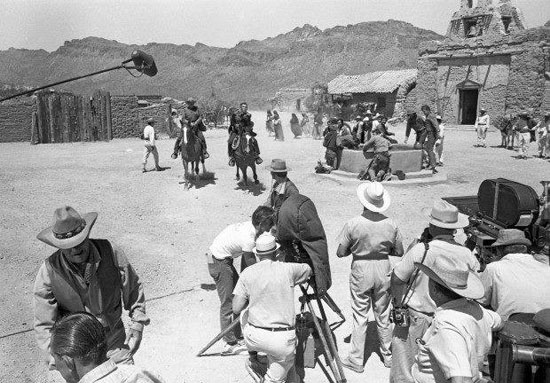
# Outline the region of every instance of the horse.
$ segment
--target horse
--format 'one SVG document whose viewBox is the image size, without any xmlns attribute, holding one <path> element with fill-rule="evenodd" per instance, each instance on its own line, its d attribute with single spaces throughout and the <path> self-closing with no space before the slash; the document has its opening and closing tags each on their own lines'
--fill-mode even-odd
<svg viewBox="0 0 550 383">
<path fill-rule="evenodd" d="M 191 174 L 196 178 L 199 174 L 199 162 L 202 163 L 203 171 L 204 175 L 206 172 L 204 157 L 202 151 L 202 146 L 197 135 L 197 128 L 190 127 L 189 124 L 185 123 L 182 128 L 175 144 L 173 158 L 175 159 L 180 151 L 181 152 L 182 162 L 184 169 L 184 179 L 186 189 L 189 189 L 190 185 L 189 176 L 189 164 L 191 164 Z"/>
<path fill-rule="evenodd" d="M 243 129 L 239 129 L 238 133 L 233 142 L 235 163 L 236 165 L 236 179 L 240 180 L 239 170 L 242 171 L 243 177 L 244 185 L 248 186 L 247 171 L 247 167 L 251 168 L 253 172 L 254 183 L 259 185 L 258 177 L 256 171 L 256 159 L 254 153 L 250 151 L 247 151 L 247 146 L 248 144 L 246 134 Z"/>
</svg>

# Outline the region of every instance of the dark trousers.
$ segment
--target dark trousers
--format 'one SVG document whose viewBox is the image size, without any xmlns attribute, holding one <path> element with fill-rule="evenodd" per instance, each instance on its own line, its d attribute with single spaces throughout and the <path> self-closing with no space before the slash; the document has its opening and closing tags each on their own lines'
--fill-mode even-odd
<svg viewBox="0 0 550 383">
<path fill-rule="evenodd" d="M 434 150 L 435 143 L 436 139 L 434 134 L 424 129 L 420 137 L 419 143 L 427 153 L 429 164 L 429 168 L 431 169 L 435 168 L 436 164 L 436 160 Z"/>
<path fill-rule="evenodd" d="M 229 326 L 234 319 L 232 307 L 233 290 L 238 280 L 238 274 L 233 265 L 233 258 L 227 258 L 221 261 L 213 257 L 213 263 L 208 263 L 209 272 L 211 276 L 215 281 L 216 287 L 221 304 L 220 311 L 220 325 L 222 331 Z M 233 331 L 229 332 L 224 338 L 225 341 L 230 344 L 235 344 L 238 338 L 242 337 L 240 329 L 240 326 L 236 326 Z"/>
<path fill-rule="evenodd" d="M 202 131 L 199 130 L 197 133 L 197 136 L 199 140 L 200 141 L 203 148 L 203 151 L 205 151 L 207 150 L 207 146 L 205 138 Z"/>
</svg>

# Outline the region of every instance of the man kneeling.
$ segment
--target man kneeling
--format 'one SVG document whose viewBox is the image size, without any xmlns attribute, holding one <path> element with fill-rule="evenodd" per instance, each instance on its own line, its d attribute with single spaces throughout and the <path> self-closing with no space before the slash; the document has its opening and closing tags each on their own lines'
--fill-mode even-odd
<svg viewBox="0 0 550 383">
<path fill-rule="evenodd" d="M 233 307 L 234 314 L 238 314 L 248 306 L 248 320 L 243 331 L 246 345 L 251 355 L 251 360 L 247 361 L 247 366 L 257 361 L 255 352 L 262 352 L 267 355 L 268 363 L 267 371 L 264 378 L 264 382 L 285 382 L 288 372 L 294 365 L 296 342 L 294 296 L 294 287 L 308 280 L 312 271 L 309 265 L 297 263 L 287 263 L 275 261 L 279 247 L 272 235 L 264 232 L 256 241 L 254 252 L 259 259 L 259 262 L 247 268 L 242 272 L 239 280 L 234 290 Z"/>
</svg>

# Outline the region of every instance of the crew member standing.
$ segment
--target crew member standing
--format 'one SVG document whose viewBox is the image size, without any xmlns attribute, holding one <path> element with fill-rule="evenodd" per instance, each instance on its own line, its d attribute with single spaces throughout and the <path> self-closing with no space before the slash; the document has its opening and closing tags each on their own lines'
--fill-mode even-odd
<svg viewBox="0 0 550 383">
<path fill-rule="evenodd" d="M 190 127 L 195 131 L 198 138 L 201 143 L 204 160 L 210 157 L 207 151 L 207 146 L 203 131 L 206 131 L 206 127 L 203 122 L 203 118 L 201 113 L 196 105 L 196 101 L 193 97 L 189 97 L 186 102 L 186 107 L 183 113 L 183 119 L 186 120 Z"/>
<path fill-rule="evenodd" d="M 380 349 L 385 367 L 391 367 L 391 352 L 392 330 L 390 320 L 390 278 L 391 266 L 389 260 L 389 255 L 401 257 L 403 253 L 403 248 L 401 235 L 394 221 L 383 214 L 390 206 L 390 195 L 379 182 L 367 182 L 359 185 L 357 192 L 359 200 L 364 207 L 362 215 L 352 219 L 346 223 L 339 235 L 338 240 L 339 244 L 337 252 L 337 257 L 345 257 L 351 254 L 353 258 L 350 277 L 350 290 L 352 299 L 353 325 L 351 337 L 351 349 L 347 358 L 341 361 L 344 366 L 356 372 L 360 373 L 364 371 L 364 353 L 369 310 L 372 304 L 380 342 Z"/>
<path fill-rule="evenodd" d="M 206 254 L 209 272 L 215 283 L 221 304 L 220 309 L 220 324 L 221 330 L 226 329 L 231 323 L 233 319 L 232 312 L 232 293 L 239 277 L 233 265 L 233 259 L 241 256 L 241 270 L 254 263 L 255 258 L 252 252 L 256 238 L 262 233 L 271 229 L 274 225 L 273 216 L 273 211 L 270 207 L 260 206 L 254 212 L 250 221 L 230 225 L 217 235 Z M 244 351 L 243 344 L 238 341 L 241 332 L 237 329 L 230 332 L 224 336 L 225 343 L 223 347 L 222 355 L 232 355 Z"/>
<path fill-rule="evenodd" d="M 258 237 L 254 251 L 260 262 L 249 267 L 242 272 L 233 292 L 234 296 L 232 305 L 234 314 L 239 314 L 248 306 L 248 320 L 244 327 L 244 340 L 250 353 L 250 359 L 246 362 L 248 371 L 257 361 L 257 351 L 267 354 L 268 366 L 264 379 L 265 383 L 285 382 L 289 371 L 294 365 L 296 344 L 294 287 L 309 280 L 312 271 L 311 267 L 304 263 L 289 263 L 275 261 L 279 246 L 272 234 L 266 233 Z"/>
<path fill-rule="evenodd" d="M 159 156 L 156 144 L 155 130 L 154 129 L 155 121 L 153 118 L 149 118 L 143 132 L 142 137 L 145 141 L 144 146 L 144 152 L 142 164 L 142 171 L 143 173 L 147 172 L 146 167 L 147 161 L 150 154 L 152 153 L 154 158 L 155 166 L 155 170 L 160 171 L 165 170 L 159 166 Z"/>
<path fill-rule="evenodd" d="M 428 168 L 431 169 L 434 174 L 437 173 L 436 166 L 436 160 L 434 150 L 435 143 L 439 136 L 439 125 L 435 117 L 431 112 L 431 108 L 427 105 L 423 105 L 421 109 L 424 115 L 424 123 L 425 129 L 424 129 L 420 138 L 419 143 L 423 148 L 426 153 L 428 160 Z"/>
<path fill-rule="evenodd" d="M 53 226 L 46 228 L 38 234 L 37 239 L 57 249 L 54 253 L 43 262 L 37 274 L 34 286 L 34 328 L 39 348 L 49 355 L 52 327 L 56 321 L 66 314 L 83 311 L 88 312 L 98 319 L 105 329 L 107 340 L 107 356 L 117 363 L 133 364 L 133 357 L 140 345 L 144 326 L 150 323 L 145 311 L 145 298 L 142 285 L 135 271 L 121 250 L 105 239 L 90 239 L 89 234 L 97 218 L 97 213 L 93 212 L 81 215 L 72 207 L 66 206 L 55 210 Z M 131 321 L 127 333 L 122 320 L 122 308 L 128 310 Z M 53 366 L 53 358 L 49 364 Z"/>
<path fill-rule="evenodd" d="M 475 127 L 477 134 L 477 143 L 476 147 L 486 147 L 486 135 L 490 122 L 490 118 L 485 109 L 480 107 L 479 116 L 476 118 Z"/>
</svg>

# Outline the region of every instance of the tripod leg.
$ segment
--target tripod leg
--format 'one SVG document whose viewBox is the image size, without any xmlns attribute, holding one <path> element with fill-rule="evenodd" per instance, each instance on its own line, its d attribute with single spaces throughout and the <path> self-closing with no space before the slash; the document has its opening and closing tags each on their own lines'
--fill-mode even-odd
<svg viewBox="0 0 550 383">
<path fill-rule="evenodd" d="M 316 315 L 314 310 L 313 305 L 308 297 L 305 287 L 300 286 L 309 310 L 312 315 L 313 322 L 320 338 L 324 349 L 324 353 L 328 364 L 335 377 L 336 383 L 345 383 L 345 378 L 343 382 L 340 378 L 338 369 L 334 366 L 334 361 L 331 354 L 333 353 L 331 348 L 329 348 L 326 337 L 325 336 L 325 332 L 319 322 Z"/>
<path fill-rule="evenodd" d="M 327 292 L 322 297 L 322 298 L 332 311 L 334 311 L 344 322 L 346 319 L 341 310 Z"/>
<path fill-rule="evenodd" d="M 323 364 L 319 359 L 317 356 L 317 362 L 324 374 L 329 382 L 330 383 L 334 383 L 334 382 L 331 377 L 326 368 Z"/>
<path fill-rule="evenodd" d="M 336 345 L 332 336 L 330 325 L 328 323 L 321 299 L 317 298 L 317 303 L 320 311 L 321 317 L 323 320 L 329 343 L 331 350 L 330 350 L 334 357 L 335 362 L 338 369 L 338 372 L 340 377 L 339 382 L 345 383 L 347 381 L 345 377 L 343 369 Z"/>
<path fill-rule="evenodd" d="M 196 354 L 199 358 L 205 352 L 213 345 L 240 323 L 240 318 L 238 315 L 233 321 L 227 328 L 223 330 L 217 335 L 202 349 Z"/>
</svg>

